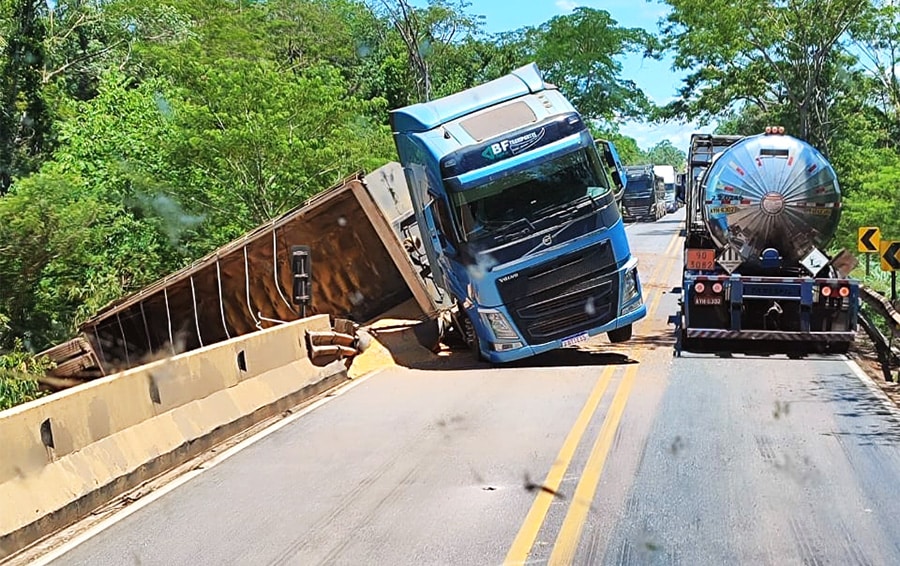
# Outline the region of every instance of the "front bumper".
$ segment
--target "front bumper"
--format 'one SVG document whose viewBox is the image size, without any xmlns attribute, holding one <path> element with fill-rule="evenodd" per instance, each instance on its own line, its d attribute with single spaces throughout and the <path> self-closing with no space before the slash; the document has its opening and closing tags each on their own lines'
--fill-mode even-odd
<svg viewBox="0 0 900 566">
<path fill-rule="evenodd" d="M 562 339 L 536 345 L 527 345 L 521 348 L 500 352 L 493 351 L 481 352 L 491 363 L 502 364 L 526 358 L 562 348 Z M 636 310 L 620 317 L 607 324 L 587 332 L 588 336 L 593 337 L 639 321 L 647 315 L 647 309 L 646 304 L 642 304 Z"/>
</svg>

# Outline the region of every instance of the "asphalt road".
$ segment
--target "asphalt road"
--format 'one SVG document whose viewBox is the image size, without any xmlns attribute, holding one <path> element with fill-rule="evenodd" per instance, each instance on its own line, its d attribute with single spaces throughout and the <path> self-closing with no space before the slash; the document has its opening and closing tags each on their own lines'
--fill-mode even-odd
<svg viewBox="0 0 900 566">
<path fill-rule="evenodd" d="M 858 377 L 844 359 L 692 355 L 672 357 L 672 331 L 665 318 L 675 310 L 680 266 L 680 213 L 657 222 L 629 227 L 651 313 L 631 343 L 613 349 L 604 339 L 502 370 L 461 364 L 459 369 L 430 370 L 403 368 L 382 371 L 121 520 L 56 560 L 53 564 L 123 565 L 224 564 L 579 564 L 900 564 L 900 418 Z"/>
</svg>

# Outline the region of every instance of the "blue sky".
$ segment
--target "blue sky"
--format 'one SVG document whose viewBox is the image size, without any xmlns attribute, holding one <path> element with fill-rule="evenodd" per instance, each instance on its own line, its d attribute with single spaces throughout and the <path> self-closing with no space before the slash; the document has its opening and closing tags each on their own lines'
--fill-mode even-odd
<svg viewBox="0 0 900 566">
<path fill-rule="evenodd" d="M 554 16 L 569 13 L 577 6 L 585 6 L 608 11 L 621 27 L 641 27 L 658 34 L 658 22 L 666 13 L 667 7 L 658 1 L 636 0 L 471 0 L 469 12 L 485 16 L 485 31 L 492 33 L 515 30 L 527 26 L 535 26 L 545 22 Z M 621 60 L 623 67 L 622 78 L 633 80 L 653 101 L 661 104 L 670 101 L 675 97 L 684 74 L 673 71 L 671 57 L 660 61 L 644 59 L 639 54 L 626 57 Z M 668 139 L 677 147 L 686 151 L 691 133 L 698 131 L 711 131 L 714 125 L 704 127 L 685 123 L 650 124 L 627 122 L 620 127 L 622 133 L 635 139 L 642 149 L 648 149 L 661 140 Z"/>
</svg>

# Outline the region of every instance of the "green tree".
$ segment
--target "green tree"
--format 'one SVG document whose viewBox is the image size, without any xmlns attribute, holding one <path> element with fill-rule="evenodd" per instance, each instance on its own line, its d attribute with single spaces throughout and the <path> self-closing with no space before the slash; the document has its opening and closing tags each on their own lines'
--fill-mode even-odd
<svg viewBox="0 0 900 566">
<path fill-rule="evenodd" d="M 639 147 L 637 143 L 633 138 L 623 135 L 619 131 L 611 129 L 607 130 L 602 129 L 598 129 L 592 126 L 591 129 L 595 138 L 604 139 L 613 143 L 620 158 L 624 165 L 636 165 L 646 163 L 646 155 Z"/>
<path fill-rule="evenodd" d="M 868 100 L 871 110 L 877 112 L 879 121 L 891 132 L 886 141 L 896 147 L 900 129 L 900 77 L 898 73 L 897 62 L 900 55 L 900 7 L 890 0 L 874 0 L 872 7 L 855 20 L 851 29 L 853 41 L 851 47 L 860 54 L 860 66 L 867 72 L 856 75 L 856 84 L 862 84 L 866 91 L 864 95 Z"/>
<path fill-rule="evenodd" d="M 373 169 L 394 157 L 389 129 L 365 117 L 374 107 L 384 108 L 384 100 L 360 101 L 347 96 L 340 74 L 332 68 L 322 67 L 300 75 L 280 72 L 274 64 L 236 60 L 222 60 L 214 67 L 203 69 L 200 84 L 174 111 L 178 126 L 185 133 L 178 138 L 170 161 L 189 176 L 182 193 L 212 212 L 218 225 L 227 225 L 243 231 L 279 215 L 359 168 Z"/>
<path fill-rule="evenodd" d="M 424 7 L 415 7 L 407 0 L 369 0 L 368 4 L 374 13 L 388 23 L 389 27 L 382 27 L 382 43 L 389 48 L 390 57 L 385 61 L 390 65 L 385 69 L 392 80 L 405 85 L 410 95 L 405 101 L 398 100 L 391 107 L 427 101 L 473 86 L 477 77 L 478 60 L 470 57 L 480 54 L 477 49 L 472 49 L 478 42 L 483 18 L 469 13 L 470 3 L 464 0 L 429 0 Z M 396 64 L 405 59 L 403 69 Z"/>
<path fill-rule="evenodd" d="M 34 356 L 24 350 L 22 342 L 17 340 L 10 351 L 3 353 L 0 349 L 0 411 L 38 398 L 44 395 L 38 380 L 53 364 L 46 358 Z"/>
<path fill-rule="evenodd" d="M 666 107 L 664 115 L 705 120 L 745 105 L 758 106 L 764 115 L 776 118 L 797 135 L 808 140 L 827 153 L 835 131 L 835 121 L 830 111 L 847 87 L 841 72 L 855 61 L 843 51 L 842 42 L 847 41 L 849 28 L 866 12 L 868 0 L 796 0 L 774 4 L 766 0 L 666 0 L 671 8 L 663 29 L 667 46 L 675 49 L 675 68 L 689 72 L 681 91 L 681 98 Z"/>
<path fill-rule="evenodd" d="M 534 60 L 549 82 L 557 85 L 585 117 L 609 123 L 619 117 L 641 117 L 650 108 L 646 97 L 634 82 L 621 76 L 622 68 L 618 58 L 628 53 L 637 52 L 649 53 L 657 48 L 657 40 L 642 28 L 622 28 L 607 11 L 578 6 L 571 14 L 557 16 L 540 26 L 526 28 L 500 38 L 507 43 L 506 48 L 518 53 L 521 63 Z"/>
<path fill-rule="evenodd" d="M 14 178 L 34 170 L 42 152 L 49 125 L 49 118 L 41 90 L 41 74 L 44 63 L 44 47 L 45 27 L 40 11 L 45 4 L 36 0 L 15 0 L 4 51 L 3 66 L 0 72 L 0 196 L 8 191 Z"/>
<path fill-rule="evenodd" d="M 84 194 L 81 179 L 62 173 L 49 173 L 32 176 L 17 182 L 12 192 L 0 200 L 0 287 L 5 291 L 0 297 L 0 312 L 5 313 L 6 323 L 0 330 L 0 350 L 12 347 L 18 337 L 30 348 L 40 349 L 68 336 L 73 329 L 73 319 L 79 303 L 84 297 L 84 278 L 89 272 L 90 254 L 88 250 L 104 236 L 103 221 L 107 210 L 100 203 Z"/>
<path fill-rule="evenodd" d="M 648 151 L 646 156 L 648 163 L 655 165 L 671 165 L 678 171 L 684 171 L 686 167 L 686 153 L 674 146 L 670 140 L 664 140 L 659 142 Z"/>
</svg>

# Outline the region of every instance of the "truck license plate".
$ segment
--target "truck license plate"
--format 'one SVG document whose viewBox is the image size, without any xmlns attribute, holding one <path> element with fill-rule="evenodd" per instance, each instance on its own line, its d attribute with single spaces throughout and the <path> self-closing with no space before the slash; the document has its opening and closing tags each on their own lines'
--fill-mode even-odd
<svg viewBox="0 0 900 566">
<path fill-rule="evenodd" d="M 586 341 L 590 338 L 587 332 L 581 334 L 567 338 L 562 341 L 562 346 L 565 347 L 577 344 Z"/>
<path fill-rule="evenodd" d="M 697 305 L 722 305 L 722 297 L 695 297 L 693 302 Z"/>
</svg>

